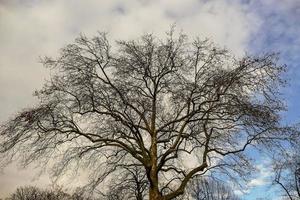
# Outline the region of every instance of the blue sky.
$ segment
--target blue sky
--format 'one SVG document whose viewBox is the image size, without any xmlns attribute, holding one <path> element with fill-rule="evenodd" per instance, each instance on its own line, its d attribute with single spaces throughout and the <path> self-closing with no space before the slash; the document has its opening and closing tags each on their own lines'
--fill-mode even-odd
<svg viewBox="0 0 300 200">
<path fill-rule="evenodd" d="M 146 32 L 151 32 L 162 37 L 172 24 L 176 23 L 177 28 L 182 30 L 192 37 L 197 35 L 211 39 L 222 46 L 227 46 L 235 55 L 240 56 L 247 52 L 256 54 L 271 51 L 280 52 L 280 62 L 288 65 L 289 69 L 287 76 L 289 80 L 289 85 L 282 92 L 288 107 L 288 112 L 283 114 L 283 122 L 297 122 L 300 118 L 299 100 L 300 96 L 300 69 L 297 65 L 300 61 L 300 0 L 294 0 L 159 0 L 155 0 L 150 2 L 142 0 L 129 0 L 125 1 L 117 0 L 76 0 L 72 1 L 64 0 L 1 0 L 0 5 L 0 44 L 0 122 L 6 120 L 20 109 L 33 104 L 36 100 L 31 96 L 34 90 L 41 87 L 45 79 L 49 76 L 49 72 L 38 63 L 38 57 L 45 55 L 55 55 L 62 46 L 72 41 L 81 32 L 92 36 L 98 31 L 108 31 L 111 39 L 130 39 Z M 13 164 L 0 175 L 0 198 L 13 190 L 18 186 L 24 184 L 34 184 L 45 185 L 50 182 L 45 174 L 41 179 L 32 181 L 34 177 L 33 170 L 20 170 Z M 260 170 L 259 174 L 251 181 L 244 197 L 247 200 L 265 197 L 275 200 L 274 189 L 269 189 L 270 177 L 268 162 L 263 159 L 261 155 L 248 151 L 257 158 L 257 166 Z"/>
<path fill-rule="evenodd" d="M 287 87 L 282 89 L 282 95 L 286 101 L 287 105 L 288 111 L 282 115 L 283 119 L 283 123 L 295 123 L 299 122 L 300 114 L 299 110 L 300 84 L 300 68 L 299 64 L 300 59 L 299 55 L 300 45 L 300 1 L 268 1 L 264 2 L 258 1 L 245 1 L 251 11 L 260 16 L 262 23 L 260 29 L 253 35 L 248 44 L 248 50 L 255 54 L 272 51 L 280 53 L 280 62 L 287 65 L 289 70 L 286 75 L 289 83 Z M 272 199 L 278 199 L 281 197 L 278 193 L 278 187 L 271 187 L 270 182 L 272 177 L 270 171 L 272 170 L 266 166 L 268 166 L 268 161 L 265 161 L 266 163 L 257 177 L 264 177 L 260 180 L 266 184 L 261 184 L 250 190 L 248 194 L 244 195 L 245 199 L 267 198 Z M 257 153 L 249 152 L 256 155 L 257 163 L 265 162 L 263 157 Z"/>
</svg>

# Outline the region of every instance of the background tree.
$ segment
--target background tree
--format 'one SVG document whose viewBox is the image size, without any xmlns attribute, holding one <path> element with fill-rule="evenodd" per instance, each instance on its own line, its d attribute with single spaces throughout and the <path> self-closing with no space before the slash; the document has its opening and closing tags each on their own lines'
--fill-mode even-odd
<svg viewBox="0 0 300 200">
<path fill-rule="evenodd" d="M 300 164 L 299 149 L 297 152 L 298 147 L 297 149 L 293 151 L 289 151 L 289 152 L 283 155 L 285 156 L 280 158 L 282 159 L 276 161 L 274 164 L 275 175 L 274 182 L 277 185 L 282 189 L 283 193 L 283 198 L 285 199 L 292 200 L 296 200 L 300 198 Z"/>
<path fill-rule="evenodd" d="M 50 165 L 49 160 L 58 160 L 53 167 L 53 176 L 59 176 L 71 169 L 90 169 L 90 181 L 85 190 L 89 193 L 95 190 L 101 183 L 107 184 L 107 177 L 117 176 L 124 168 L 133 169 L 137 166 L 141 166 L 146 174 L 149 187 L 148 198 L 152 200 L 164 200 L 173 199 L 182 195 L 189 181 L 195 176 L 201 176 L 211 169 L 221 170 L 231 177 L 237 172 L 242 178 L 249 173 L 250 163 L 243 152 L 248 145 L 252 144 L 259 148 L 269 149 L 288 136 L 288 129 L 280 126 L 280 112 L 284 110 L 283 102 L 278 96 L 278 90 L 284 82 L 280 77 L 286 67 L 277 65 L 277 57 L 273 54 L 236 58 L 225 49 L 219 48 L 207 40 L 203 41 L 199 39 L 189 42 L 185 35 L 176 36 L 171 30 L 164 41 L 146 34 L 137 40 L 120 41 L 112 48 L 105 34 L 101 33 L 97 36 L 90 39 L 84 36 L 77 38 L 74 44 L 70 44 L 62 49 L 58 58 L 44 58 L 43 63 L 52 70 L 52 77 L 36 95 L 41 102 L 34 107 L 24 110 L 15 117 L 2 126 L 0 151 L 5 158 L 3 162 L 20 157 L 24 165 L 39 160 Z"/>
<path fill-rule="evenodd" d="M 43 189 L 33 186 L 24 186 L 26 187 L 21 187 L 17 188 L 15 192 L 14 192 L 7 198 L 4 200 L 99 200 L 101 199 L 90 198 L 83 195 L 79 193 L 75 192 L 71 194 L 64 192 L 62 188 L 61 187 L 57 187 L 50 189 Z"/>
<path fill-rule="evenodd" d="M 6 199 L 8 200 L 71 200 L 71 196 L 60 189 L 50 190 L 45 190 L 32 186 L 28 186 L 24 187 L 21 187 L 17 188 L 15 192 L 10 195 L 11 196 Z"/>
<path fill-rule="evenodd" d="M 129 168 L 124 166 L 124 170 L 119 174 L 119 176 L 113 178 L 110 182 L 109 192 L 108 193 L 103 195 L 103 198 L 109 200 L 120 200 L 124 199 L 133 200 L 141 200 L 146 199 L 148 188 L 149 187 L 146 175 L 143 168 L 136 166 Z"/>
<path fill-rule="evenodd" d="M 234 193 L 231 187 L 227 186 L 219 180 L 215 180 L 210 178 L 203 178 L 199 179 L 199 178 L 192 181 L 187 191 L 189 198 L 187 199 L 200 200 L 239 200 L 240 198 L 234 194 Z"/>
</svg>

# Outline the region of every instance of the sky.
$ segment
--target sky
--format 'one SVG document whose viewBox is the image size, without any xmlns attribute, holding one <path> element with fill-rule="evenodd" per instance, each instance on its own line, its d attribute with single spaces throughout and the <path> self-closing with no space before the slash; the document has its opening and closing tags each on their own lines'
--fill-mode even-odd
<svg viewBox="0 0 300 200">
<path fill-rule="evenodd" d="M 287 123 L 299 121 L 300 117 L 299 99 L 300 95 L 300 69 L 297 65 L 300 61 L 300 0 L 159 0 L 148 1 L 142 0 L 25 0 L 0 0 L 0 123 L 6 121 L 22 108 L 28 107 L 36 102 L 32 95 L 35 90 L 40 88 L 49 76 L 49 71 L 39 63 L 39 56 L 55 56 L 62 47 L 71 42 L 81 33 L 91 36 L 96 35 L 98 30 L 108 32 L 110 39 L 132 39 L 144 33 L 152 33 L 162 38 L 172 24 L 176 24 L 176 29 L 181 30 L 192 38 L 196 36 L 210 39 L 220 45 L 229 48 L 236 56 L 241 56 L 246 52 L 257 54 L 271 51 L 280 52 L 280 62 L 288 65 L 289 70 L 287 74 L 289 85 L 282 92 L 289 110 L 283 114 L 283 121 Z M 28 184 L 35 185 L 46 185 L 51 182 L 46 174 L 37 179 L 34 168 L 30 168 L 26 170 L 18 168 L 16 164 L 12 164 L 4 169 L 0 176 L 0 198 L 5 196 L 19 186 Z M 262 162 L 261 158 L 257 158 L 257 166 L 259 173 L 248 184 L 248 189 L 236 192 L 246 200 L 268 197 L 272 199 L 276 199 L 272 194 L 276 189 L 270 188 L 270 179 L 271 175 L 267 160 Z"/>
</svg>

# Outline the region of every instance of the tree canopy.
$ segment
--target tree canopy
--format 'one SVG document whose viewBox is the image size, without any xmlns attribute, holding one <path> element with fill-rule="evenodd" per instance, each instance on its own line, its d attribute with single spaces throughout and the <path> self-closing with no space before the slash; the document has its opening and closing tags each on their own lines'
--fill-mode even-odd
<svg viewBox="0 0 300 200">
<path fill-rule="evenodd" d="M 37 160 L 47 164 L 56 161 L 52 168 L 54 176 L 61 176 L 68 170 L 88 169 L 90 176 L 89 182 L 84 189 L 89 192 L 93 191 L 102 184 L 106 184 L 110 178 L 117 176 L 125 170 L 137 170 L 146 176 L 148 192 L 147 197 L 152 200 L 164 200 L 173 199 L 183 194 L 188 183 L 196 176 L 201 176 L 215 169 L 231 178 L 236 174 L 245 177 L 252 165 L 243 151 L 250 145 L 270 150 L 289 137 L 289 128 L 280 126 L 280 112 L 285 110 L 284 103 L 279 94 L 279 88 L 285 84 L 282 74 L 287 67 L 278 64 L 276 54 L 266 54 L 255 56 L 236 57 L 224 48 L 219 47 L 208 40 L 197 39 L 190 41 L 185 34 L 176 34 L 171 30 L 163 40 L 147 33 L 136 40 L 118 41 L 111 45 L 105 33 L 101 33 L 91 38 L 81 35 L 75 42 L 64 47 L 57 58 L 45 58 L 42 63 L 51 70 L 51 79 L 45 83 L 44 87 L 35 93 L 41 103 L 33 107 L 23 110 L 12 119 L 2 126 L 0 151 L 6 159 L 20 158 L 25 165 Z"/>
</svg>

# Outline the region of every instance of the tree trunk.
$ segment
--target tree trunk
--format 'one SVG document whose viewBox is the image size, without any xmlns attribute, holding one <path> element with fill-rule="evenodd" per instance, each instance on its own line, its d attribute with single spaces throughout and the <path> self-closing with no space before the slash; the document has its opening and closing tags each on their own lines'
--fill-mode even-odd
<svg viewBox="0 0 300 200">
<path fill-rule="evenodd" d="M 156 117 L 156 98 L 157 88 L 155 85 L 155 91 L 152 93 L 154 94 L 153 98 L 152 107 L 151 126 L 151 141 L 150 154 L 151 160 L 150 179 L 149 199 L 150 200 L 163 200 L 162 196 L 159 191 L 158 175 L 157 162 L 158 159 L 157 154 L 157 134 L 155 125 Z"/>
<path fill-rule="evenodd" d="M 150 187 L 149 192 L 149 200 L 163 200 L 163 197 L 162 196 L 157 189 L 153 188 Z"/>
</svg>

